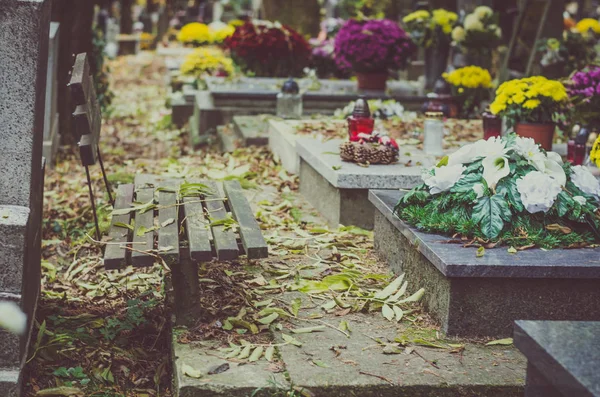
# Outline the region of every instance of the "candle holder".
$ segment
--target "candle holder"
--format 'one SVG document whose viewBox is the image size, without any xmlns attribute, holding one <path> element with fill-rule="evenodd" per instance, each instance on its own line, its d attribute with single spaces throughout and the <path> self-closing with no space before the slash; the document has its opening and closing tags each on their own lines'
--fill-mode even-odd
<svg viewBox="0 0 600 397">
<path fill-rule="evenodd" d="M 370 135 L 373 133 L 375 120 L 371 117 L 371 113 L 369 108 L 368 103 L 364 97 L 359 97 L 356 102 L 351 116 L 347 119 L 348 123 L 349 140 L 352 142 L 360 141 L 359 134 L 365 134 Z"/>
<path fill-rule="evenodd" d="M 502 132 L 502 119 L 488 111 L 486 111 L 482 114 L 483 122 L 483 131 L 484 141 L 492 137 L 500 137 Z"/>
</svg>

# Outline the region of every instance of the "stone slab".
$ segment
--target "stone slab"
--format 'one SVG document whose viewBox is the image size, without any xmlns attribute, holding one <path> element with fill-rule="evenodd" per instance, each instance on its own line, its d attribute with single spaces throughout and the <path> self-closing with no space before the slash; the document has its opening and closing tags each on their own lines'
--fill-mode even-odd
<svg viewBox="0 0 600 397">
<path fill-rule="evenodd" d="M 274 373 L 268 369 L 269 363 L 264 360 L 243 365 L 229 361 L 230 369 L 220 374 L 211 375 L 207 374 L 211 369 L 222 364 L 228 363 L 228 361 L 219 357 L 214 345 L 207 343 L 199 343 L 195 342 L 187 344 L 178 343 L 175 329 L 172 341 L 173 372 L 176 396 L 181 397 L 199 397 L 212 396 L 245 397 L 250 395 L 263 397 L 272 396 L 276 392 L 284 393 L 290 387 L 283 373 Z M 184 374 L 182 369 L 185 364 L 201 372 L 203 376 L 198 379 L 190 377 Z M 264 389 L 256 394 L 251 394 L 262 388 Z M 279 388 L 273 388 L 273 381 Z"/>
<path fill-rule="evenodd" d="M 499 396 L 522 396 L 524 383 L 525 363 L 524 357 L 513 347 L 487 347 L 467 343 L 463 354 L 451 354 L 449 350 L 415 346 L 413 353 L 383 354 L 383 348 L 372 339 L 392 342 L 405 326 L 387 321 L 380 314 L 351 314 L 343 317 L 351 329 L 349 338 L 337 330 L 341 318 L 331 314 L 319 320 L 332 326 L 326 327 L 320 332 L 292 335 L 303 344 L 301 348 L 291 345 L 280 346 L 279 350 L 292 384 L 299 388 L 308 390 L 316 396 L 341 397 L 351 396 L 372 397 L 389 397 L 408 396 L 412 397 Z M 310 327 L 323 324 L 293 319 L 293 328 Z M 307 318 L 315 309 L 302 309 L 299 317 Z M 315 307 L 304 295 L 303 304 L 307 307 Z M 281 342 L 280 333 L 276 333 L 276 342 Z"/>
<path fill-rule="evenodd" d="M 330 183 L 336 188 L 345 189 L 382 189 L 411 188 L 422 183 L 421 176 L 422 167 L 430 167 L 436 164 L 436 157 L 427 155 L 412 145 L 410 149 L 411 156 L 404 155 L 405 148 L 400 148 L 399 163 L 386 165 L 377 164 L 366 167 L 350 162 L 343 162 L 339 155 L 339 147 L 343 140 L 339 139 L 334 139 L 323 141 L 319 139 L 302 137 L 296 140 L 296 150 L 300 158 L 310 165 Z M 412 164 L 421 164 L 421 166 L 408 166 L 404 164 L 410 160 Z"/>
<path fill-rule="evenodd" d="M 547 393 L 548 387 L 563 396 L 600 397 L 600 374 L 597 370 L 600 366 L 600 345 L 598 341 L 600 334 L 600 322 L 534 321 L 516 321 L 515 326 L 514 340 L 516 345 L 526 357 L 529 363 L 533 368 L 528 368 L 526 397 L 540 396 L 540 389 Z M 539 373 L 544 378 L 545 382 L 538 382 L 530 378 L 530 369 Z"/>
<path fill-rule="evenodd" d="M 241 141 L 243 146 L 265 146 L 269 144 L 268 129 L 268 115 L 259 115 L 257 116 L 234 116 L 232 122 L 233 126 L 233 130 L 236 135 Z"/>
<path fill-rule="evenodd" d="M 230 153 L 236 150 L 240 146 L 241 142 L 238 136 L 234 132 L 230 125 L 224 126 L 217 126 L 217 138 L 219 142 L 221 151 L 225 153 Z"/>
<path fill-rule="evenodd" d="M 392 211 L 401 196 L 400 191 L 371 191 L 369 198 L 375 206 L 418 250 L 422 254 L 446 277 L 490 277 L 549 278 L 596 279 L 600 279 L 600 248 L 594 248 L 544 251 L 539 249 L 532 249 L 521 251 L 516 254 L 511 254 L 502 248 L 486 250 L 486 254 L 478 259 L 475 255 L 476 248 L 462 248 L 458 245 L 444 243 L 451 238 L 445 236 L 422 233 L 407 225 L 396 217 Z"/>
<path fill-rule="evenodd" d="M 30 217 L 30 212 L 29 208 L 17 206 L 0 205 L 0 292 L 5 292 L 17 294 L 22 294 L 24 264 L 26 260 L 27 248 L 27 239 L 26 239 Z"/>
<path fill-rule="evenodd" d="M 298 174 L 300 161 L 296 148 L 296 140 L 303 136 L 296 133 L 297 128 L 304 124 L 313 122 L 318 123 L 323 121 L 309 119 L 301 120 L 291 120 L 271 119 L 268 123 L 268 127 L 269 145 L 270 149 L 280 160 L 285 170 L 293 174 Z M 329 120 L 330 123 L 338 123 L 345 124 L 345 120 Z M 317 137 L 322 137 L 324 136 L 316 134 Z"/>
<path fill-rule="evenodd" d="M 44 138 L 42 154 L 48 162 L 50 167 L 53 166 L 59 139 L 58 132 L 59 117 L 57 101 L 58 99 L 58 82 L 57 78 L 59 53 L 59 37 L 60 23 L 56 22 L 51 22 L 50 26 L 49 39 L 48 64 L 47 71 L 45 109 L 44 116 Z"/>
<path fill-rule="evenodd" d="M 476 258 L 476 248 L 463 248 L 459 245 L 442 244 L 448 237 L 421 234 L 403 224 L 391 212 L 399 197 L 400 192 L 370 191 L 369 197 L 375 208 L 374 233 L 374 247 L 376 252 L 391 268 L 396 274 L 405 273 L 410 286 L 425 288 L 424 305 L 448 335 L 468 337 L 507 337 L 512 335 L 513 322 L 520 319 L 533 320 L 552 320 L 595 321 L 600 320 L 600 291 L 597 278 L 586 276 L 587 272 L 577 273 L 570 272 L 569 268 L 577 268 L 577 250 L 567 251 L 572 255 L 569 261 L 560 265 L 552 264 L 556 257 L 562 254 L 558 251 L 537 251 L 537 257 L 526 250 L 513 255 L 506 260 L 495 263 L 499 256 L 507 253 L 506 248 L 488 249 L 483 257 Z M 459 265 L 453 265 L 454 261 L 448 262 L 449 266 L 440 268 L 430 258 L 438 254 L 430 248 L 443 245 L 444 253 L 460 260 Z M 536 266 L 527 266 L 529 256 L 535 259 Z M 564 277 L 569 273 L 573 277 Z M 586 250 L 578 250 L 585 254 Z"/>
<path fill-rule="evenodd" d="M 20 382 L 19 377 L 19 371 L 11 369 L 0 369 L 0 395 L 4 397 L 18 397 L 20 393 L 19 390 L 19 386 Z"/>
<path fill-rule="evenodd" d="M 322 113 L 327 114 L 332 113 L 335 109 L 346 106 L 348 102 L 355 100 L 357 96 L 362 95 L 369 99 L 395 99 L 401 101 L 408 110 L 418 110 L 426 100 L 422 93 L 422 89 L 418 82 L 396 81 L 388 81 L 388 91 L 358 91 L 356 81 L 344 80 L 318 80 L 318 88 L 312 79 L 297 79 L 303 94 L 304 110 L 309 113 Z M 238 106 L 242 107 L 259 101 L 274 106 L 275 98 L 285 79 L 243 77 L 233 81 L 217 77 L 206 78 L 207 85 L 213 96 L 216 106 Z M 231 105 L 233 100 L 236 105 Z"/>
</svg>

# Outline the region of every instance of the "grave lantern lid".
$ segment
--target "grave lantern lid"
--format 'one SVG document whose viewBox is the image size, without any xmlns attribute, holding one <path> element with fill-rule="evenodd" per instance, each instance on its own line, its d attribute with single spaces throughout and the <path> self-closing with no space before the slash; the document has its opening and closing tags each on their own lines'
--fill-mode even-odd
<svg viewBox="0 0 600 397">
<path fill-rule="evenodd" d="M 356 100 L 352 114 L 355 118 L 370 118 L 371 114 L 367 100 L 363 97 L 360 97 Z"/>
<path fill-rule="evenodd" d="M 293 94 L 298 94 L 299 92 L 299 86 L 297 82 L 292 78 L 290 77 L 283 85 L 281 91 L 282 93 Z"/>
</svg>

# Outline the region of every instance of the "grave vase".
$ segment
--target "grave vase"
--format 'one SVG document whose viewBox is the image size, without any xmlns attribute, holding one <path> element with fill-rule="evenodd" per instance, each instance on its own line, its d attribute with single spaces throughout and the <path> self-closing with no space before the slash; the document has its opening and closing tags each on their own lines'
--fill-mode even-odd
<svg viewBox="0 0 600 397">
<path fill-rule="evenodd" d="M 520 136 L 527 137 L 531 138 L 544 149 L 547 151 L 551 151 L 552 147 L 555 125 L 554 123 L 530 123 L 518 122 L 515 127 L 515 132 Z"/>
<path fill-rule="evenodd" d="M 358 87 L 359 90 L 370 90 L 385 91 L 386 87 L 386 83 L 388 78 L 388 71 L 382 72 L 367 72 L 363 73 L 359 72 L 356 72 Z"/>
<path fill-rule="evenodd" d="M 425 49 L 425 88 L 428 92 L 433 89 L 435 82 L 439 79 L 446 69 L 450 50 L 450 46 L 444 43 L 437 46 L 431 47 Z"/>
</svg>

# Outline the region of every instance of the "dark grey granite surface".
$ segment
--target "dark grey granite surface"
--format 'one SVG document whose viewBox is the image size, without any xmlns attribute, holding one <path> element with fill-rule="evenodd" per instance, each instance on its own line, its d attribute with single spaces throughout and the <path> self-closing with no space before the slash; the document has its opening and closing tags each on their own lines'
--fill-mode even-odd
<svg viewBox="0 0 600 397">
<path fill-rule="evenodd" d="M 600 397 L 600 322 L 540 321 L 516 321 L 514 333 L 514 343 L 527 358 L 533 368 L 528 368 L 528 389 L 525 396 L 541 395 L 535 389 L 548 390 L 541 382 L 530 380 L 530 370 L 544 377 L 547 382 L 566 397 Z"/>
<path fill-rule="evenodd" d="M 369 199 L 375 206 L 415 247 L 422 254 L 446 277 L 531 278 L 592 279 L 600 280 L 600 248 L 576 249 L 567 250 L 559 249 L 545 251 L 538 249 L 523 250 L 515 254 L 508 253 L 506 246 L 493 249 L 487 249 L 482 257 L 476 257 L 476 247 L 464 248 L 459 245 L 445 243 L 452 239 L 446 236 L 422 233 L 404 223 L 393 214 L 393 209 L 401 196 L 400 190 L 370 190 Z"/>
</svg>

